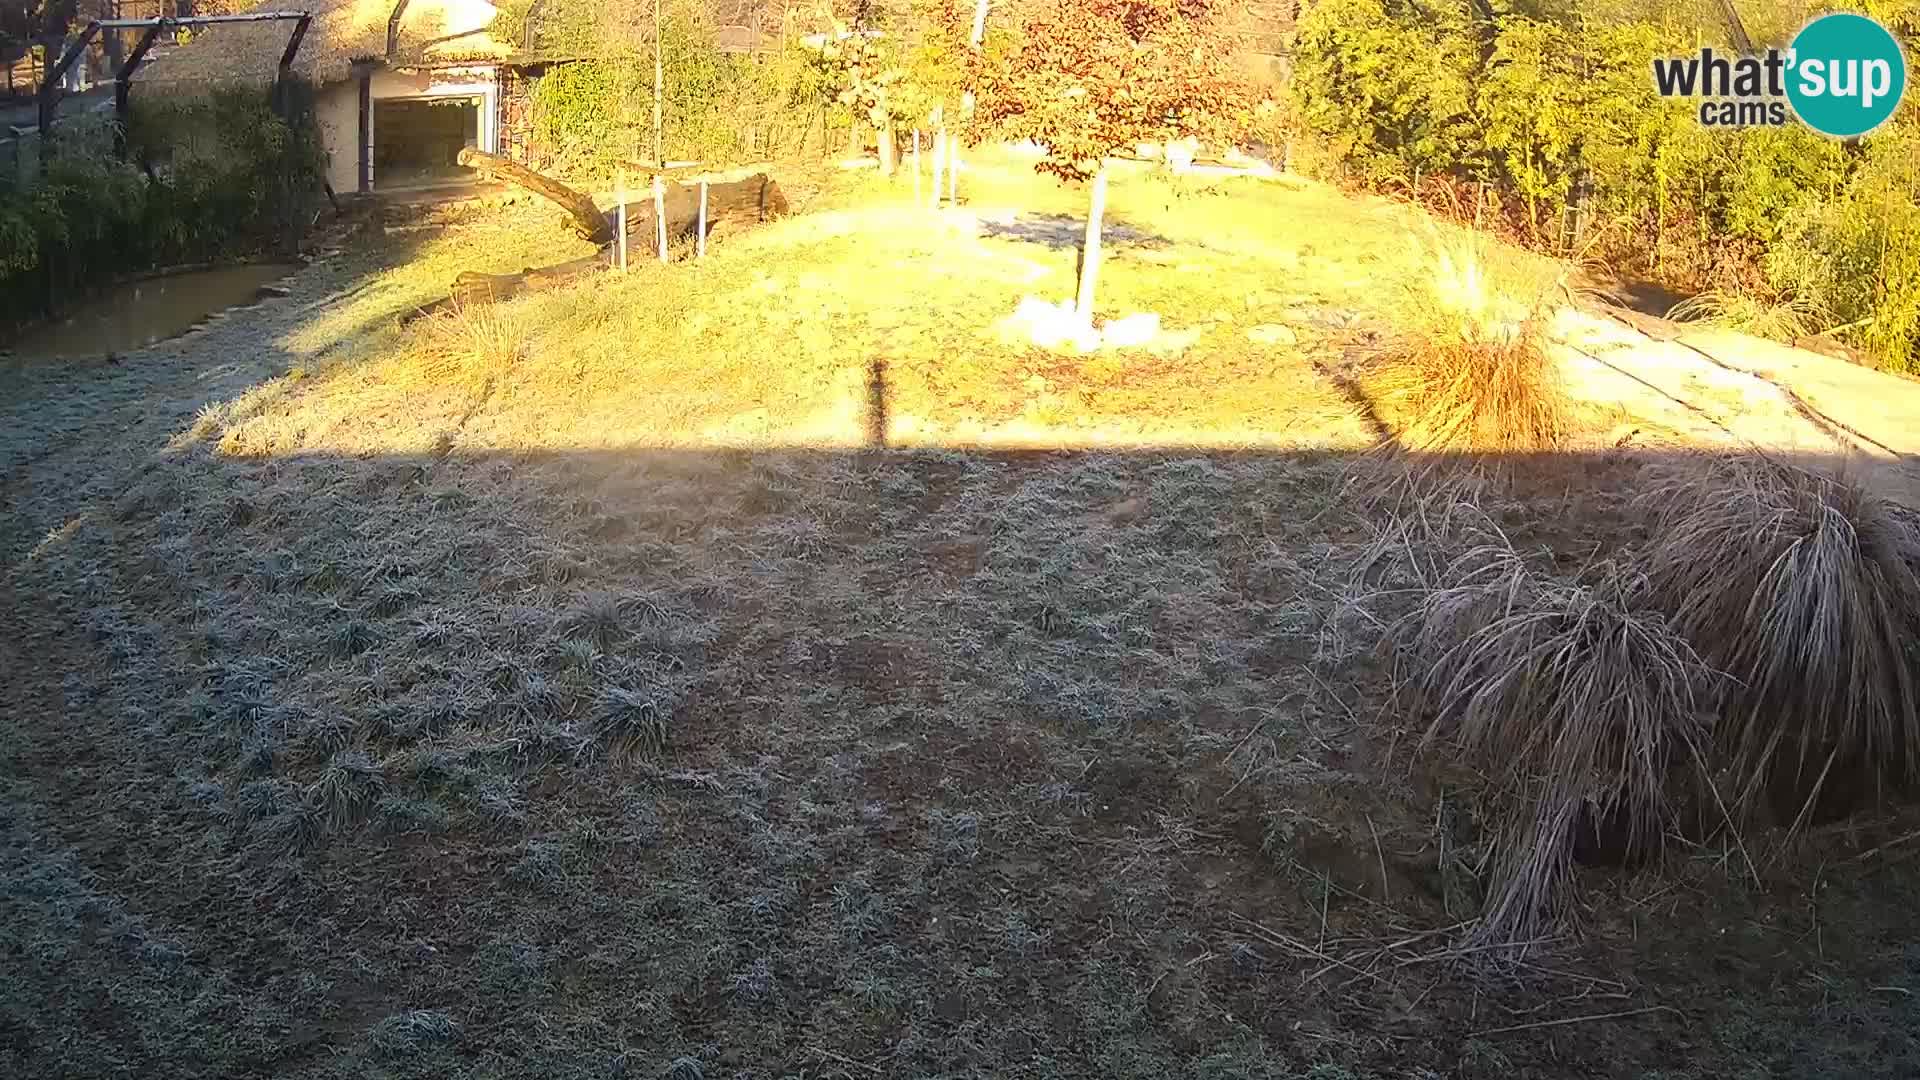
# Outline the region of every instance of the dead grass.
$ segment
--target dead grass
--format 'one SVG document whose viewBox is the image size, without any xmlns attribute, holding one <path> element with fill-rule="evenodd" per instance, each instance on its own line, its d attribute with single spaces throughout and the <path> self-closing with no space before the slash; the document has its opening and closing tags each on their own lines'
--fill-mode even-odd
<svg viewBox="0 0 1920 1080">
<path fill-rule="evenodd" d="M 1824 332 L 1838 324 L 1832 313 L 1816 300 L 1806 297 L 1790 297 L 1768 301 L 1740 291 L 1709 290 L 1677 304 L 1666 316 L 1678 322 L 1697 322 L 1726 327 L 1773 340 L 1789 343 Z"/>
<path fill-rule="evenodd" d="M 1844 479 L 1765 459 L 1722 457 L 1659 473 L 1646 490 L 1645 506 L 1658 523 L 1644 560 L 1654 590 L 1681 630 L 1710 661 L 1739 681 L 1724 705 L 1718 734 L 1734 770 L 1736 804 L 1745 811 L 1767 813 L 1797 828 L 1805 824 L 1827 794 L 1834 813 L 1879 803 L 1920 775 L 1920 531 L 1893 509 Z"/>
<path fill-rule="evenodd" d="M 1562 448 L 1573 425 L 1573 410 L 1560 385 L 1545 329 L 1553 311 L 1547 295 L 1524 305 L 1498 292 L 1484 267 L 1483 243 L 1438 244 L 1431 279 L 1414 292 L 1405 328 L 1376 361 L 1367 381 L 1405 417 L 1395 437 L 1402 447 L 1423 452 L 1492 453 L 1547 451 Z"/>
<path fill-rule="evenodd" d="M 1633 859 L 1654 852 L 1690 805 L 1685 794 L 1711 782 L 1701 748 L 1709 733 L 1701 710 L 1711 702 L 1716 675 L 1662 616 L 1645 607 L 1645 580 L 1617 564 L 1594 565 L 1578 582 L 1545 576 L 1504 543 L 1476 549 L 1455 562 L 1393 634 L 1415 669 L 1408 682 L 1431 719 L 1422 742 L 1445 745 L 1485 772 L 1503 811 L 1488 896 L 1473 936 L 1482 947 L 1511 947 L 1516 954 L 1544 939 L 1555 917 L 1567 911 L 1576 847 L 1586 839 Z"/>
</svg>

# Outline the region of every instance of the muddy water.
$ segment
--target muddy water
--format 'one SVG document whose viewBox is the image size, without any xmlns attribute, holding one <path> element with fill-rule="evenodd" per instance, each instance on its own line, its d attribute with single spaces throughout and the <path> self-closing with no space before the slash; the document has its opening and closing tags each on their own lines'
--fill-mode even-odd
<svg viewBox="0 0 1920 1080">
<path fill-rule="evenodd" d="M 182 333 L 212 313 L 257 299 L 260 287 L 284 277 L 296 267 L 286 264 L 248 264 L 166 275 L 126 284 L 51 323 L 31 328 L 14 342 L 0 342 L 0 350 L 23 359 L 75 358 L 128 352 Z"/>
</svg>

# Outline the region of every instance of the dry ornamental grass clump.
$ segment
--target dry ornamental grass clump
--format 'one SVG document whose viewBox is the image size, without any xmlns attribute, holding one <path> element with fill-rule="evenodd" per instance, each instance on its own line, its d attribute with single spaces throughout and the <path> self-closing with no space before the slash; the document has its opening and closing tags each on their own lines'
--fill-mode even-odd
<svg viewBox="0 0 1920 1080">
<path fill-rule="evenodd" d="M 1547 312 L 1541 304 L 1528 309 L 1498 295 L 1489 285 L 1478 254 L 1471 246 L 1457 254 L 1441 248 L 1435 274 L 1413 301 L 1409 324 L 1414 326 L 1379 358 L 1368 380 L 1376 393 L 1400 406 L 1405 417 L 1397 438 L 1402 446 L 1419 451 L 1462 453 L 1500 453 L 1550 450 L 1563 445 L 1572 425 L 1572 408 L 1562 389 L 1546 337 Z"/>
<path fill-rule="evenodd" d="M 1691 800 L 1691 783 L 1705 782 L 1702 707 L 1710 701 L 1716 674 L 1663 617 L 1638 603 L 1646 582 L 1629 570 L 1612 564 L 1595 567 L 1582 582 L 1555 581 L 1532 570 L 1510 545 L 1478 547 L 1447 569 L 1448 585 L 1428 590 L 1418 608 L 1397 626 L 1394 638 L 1421 669 L 1410 686 L 1432 717 L 1422 744 L 1444 743 L 1486 774 L 1501 808 L 1494 877 L 1476 936 L 1483 945 L 1524 944 L 1535 940 L 1562 902 L 1583 833 L 1619 829 L 1628 855 L 1651 852 Z"/>
<path fill-rule="evenodd" d="M 1417 607 L 1394 628 L 1393 641 L 1411 673 L 1405 685 L 1428 718 L 1423 747 L 1444 747 L 1486 776 L 1499 820 L 1487 903 L 1475 934 L 1483 945 L 1532 942 L 1563 907 L 1579 845 L 1630 858 L 1656 851 L 1664 835 L 1718 820 L 1746 856 L 1739 830 L 1758 823 L 1790 826 L 1851 813 L 1909 791 L 1920 774 L 1920 529 L 1913 518 L 1845 480 L 1762 458 L 1728 456 L 1661 468 L 1641 496 L 1655 525 L 1650 541 L 1621 562 L 1592 566 L 1575 581 L 1557 579 L 1531 567 L 1498 532 L 1476 532 L 1486 543 L 1443 568 L 1425 568 Z"/>
<path fill-rule="evenodd" d="M 1658 474 L 1644 498 L 1659 525 L 1644 558 L 1656 598 L 1699 651 L 1736 680 L 1722 707 L 1717 738 L 1733 770 L 1736 807 L 1801 827 L 1817 810 L 1843 815 L 1909 786 L 1920 776 L 1920 528 L 1893 508 L 1850 482 L 1761 458 L 1724 457 Z"/>
</svg>

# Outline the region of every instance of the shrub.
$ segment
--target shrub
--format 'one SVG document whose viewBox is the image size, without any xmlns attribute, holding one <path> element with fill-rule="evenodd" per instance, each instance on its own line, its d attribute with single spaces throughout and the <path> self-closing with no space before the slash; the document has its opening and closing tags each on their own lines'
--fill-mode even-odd
<svg viewBox="0 0 1920 1080">
<path fill-rule="evenodd" d="M 1469 32 L 1473 19 L 1465 3 L 1452 0 L 1417 9 L 1381 0 L 1323 0 L 1301 22 L 1294 79 L 1303 127 L 1326 141 L 1328 152 L 1372 181 L 1412 182 L 1421 175 L 1471 168 L 1475 161 L 1472 115 L 1472 76 L 1478 65 L 1477 46 Z"/>
<path fill-rule="evenodd" d="M 1761 307 L 1831 314 L 1813 330 L 1839 328 L 1884 365 L 1920 369 L 1920 118 L 1912 108 L 1852 150 L 1799 124 L 1734 131 L 1705 129 L 1687 101 L 1660 99 L 1649 76 L 1652 58 L 1695 51 L 1700 29 L 1716 37 L 1725 31 L 1717 14 L 1687 27 L 1652 6 L 1623 3 L 1559 14 L 1538 5 L 1503 14 L 1469 0 L 1323 0 L 1302 19 L 1292 93 L 1311 143 L 1300 159 L 1377 187 L 1455 190 L 1468 185 L 1510 210 L 1503 220 L 1521 239 L 1556 251 L 1600 236 L 1605 254 L 1630 272 L 1648 273 L 1677 288 L 1745 293 Z M 1900 32 L 1912 33 L 1920 17 L 1906 0 L 1889 0 L 1874 12 Z M 1769 40 L 1786 40 L 1793 28 L 1768 25 Z"/>
<path fill-rule="evenodd" d="M 271 111 L 262 92 L 249 89 L 218 91 L 206 97 L 139 103 L 127 132 L 128 161 L 112 154 L 112 129 L 90 127 L 83 117 L 64 121 L 45 169 L 0 178 L 0 308 L 0 325 L 45 314 L 80 290 L 109 277 L 166 264 L 238 254 L 282 237 L 318 195 L 321 154 L 311 123 L 287 124 Z"/>
<path fill-rule="evenodd" d="M 1646 581 L 1619 566 L 1598 565 L 1582 583 L 1564 583 L 1535 574 L 1505 543 L 1476 549 L 1447 569 L 1444 584 L 1428 589 L 1416 611 L 1396 626 L 1395 639 L 1420 667 L 1410 685 L 1433 716 L 1422 745 L 1444 743 L 1484 770 L 1497 793 L 1501 821 L 1493 882 L 1476 936 L 1487 945 L 1531 942 L 1564 901 L 1582 832 L 1620 828 L 1628 856 L 1651 852 L 1690 804 L 1687 779 L 1710 785 L 1701 746 L 1708 735 L 1699 710 L 1710 702 L 1716 674 L 1663 616 L 1645 605 Z"/>
<path fill-rule="evenodd" d="M 1764 259 L 1767 279 L 1774 288 L 1830 310 L 1835 324 L 1854 330 L 1866 352 L 1895 370 L 1920 371 L 1920 124 L 1908 123 L 1866 139 L 1857 170 L 1830 198 L 1809 198 L 1785 218 L 1780 239 Z"/>
<path fill-rule="evenodd" d="M 1400 444 L 1413 450 L 1449 452 L 1505 452 L 1552 449 L 1563 443 L 1571 426 L 1571 408 L 1559 384 L 1557 366 L 1547 347 L 1543 311 L 1504 300 L 1490 289 L 1479 253 L 1470 247 L 1454 253 L 1442 249 L 1429 291 L 1414 298 L 1410 330 L 1376 362 L 1368 382 L 1383 398 L 1403 405 L 1406 417 L 1398 436 Z"/>
<path fill-rule="evenodd" d="M 1831 790 L 1827 805 L 1838 810 L 1856 809 L 1845 801 L 1876 800 L 1920 776 L 1920 528 L 1854 483 L 1765 459 L 1726 457 L 1659 475 L 1645 497 L 1659 526 L 1644 556 L 1653 593 L 1696 649 L 1736 681 L 1724 704 L 1718 739 L 1733 770 L 1735 808 L 1751 813 L 1767 810 L 1798 827 Z"/>
</svg>

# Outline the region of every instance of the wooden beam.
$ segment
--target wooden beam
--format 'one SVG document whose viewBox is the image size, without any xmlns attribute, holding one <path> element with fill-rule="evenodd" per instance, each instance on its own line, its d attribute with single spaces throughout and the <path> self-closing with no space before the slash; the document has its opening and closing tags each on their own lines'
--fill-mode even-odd
<svg viewBox="0 0 1920 1080">
<path fill-rule="evenodd" d="M 303 15 L 297 22 L 280 59 L 272 94 L 275 111 L 284 121 L 292 122 L 291 107 L 287 99 L 289 82 L 292 76 L 291 66 L 311 25 L 311 15 Z"/>
<path fill-rule="evenodd" d="M 283 53 L 278 66 L 279 76 L 284 79 L 290 71 L 293 62 L 313 19 L 310 14 L 302 14 L 298 20 Z"/>
<path fill-rule="evenodd" d="M 358 93 L 357 183 L 359 192 L 363 194 L 369 193 L 372 188 L 371 144 L 373 135 L 372 128 L 371 67 L 361 66 L 358 71 Z"/>
<path fill-rule="evenodd" d="M 88 24 L 78 39 L 71 43 L 53 66 L 46 68 L 37 95 L 37 120 L 41 143 L 40 159 L 43 169 L 49 158 L 47 151 L 51 140 L 58 83 L 83 53 L 94 37 L 100 33 L 103 23 L 96 21 Z"/>
<path fill-rule="evenodd" d="M 115 110 L 117 125 L 115 136 L 116 151 L 124 155 L 126 148 L 126 132 L 130 109 L 130 95 L 133 75 L 143 62 L 165 24 L 165 20 L 158 20 L 152 25 L 148 26 L 116 76 L 115 85 Z"/>
<path fill-rule="evenodd" d="M 410 0 L 396 0 L 388 22 L 386 40 L 386 57 L 390 60 L 397 58 L 401 23 L 409 4 Z"/>
<path fill-rule="evenodd" d="M 1724 19 L 1737 49 L 1742 56 L 1749 56 L 1755 53 L 1753 44 L 1740 15 L 1732 0 L 1718 0 Z"/>
</svg>

